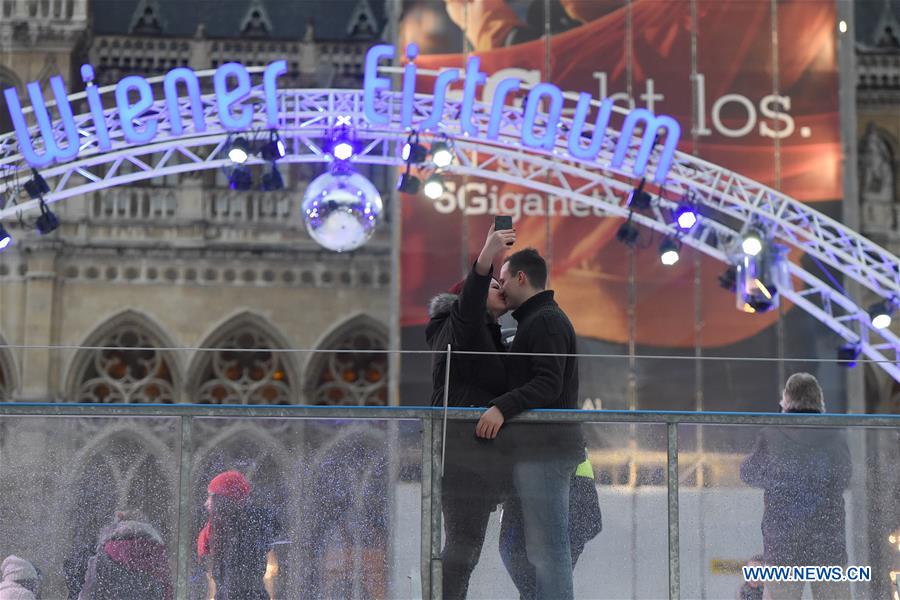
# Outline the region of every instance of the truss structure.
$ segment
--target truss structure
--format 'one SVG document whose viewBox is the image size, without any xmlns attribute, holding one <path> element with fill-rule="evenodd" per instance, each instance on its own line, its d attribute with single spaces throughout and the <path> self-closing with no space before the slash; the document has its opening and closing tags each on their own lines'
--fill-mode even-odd
<svg viewBox="0 0 900 600">
<path fill-rule="evenodd" d="M 900 299 L 900 259 L 842 224 L 800 202 L 727 169 L 683 153 L 677 153 L 662 192 L 649 212 L 634 212 L 633 221 L 673 237 L 677 233 L 671 215 L 682 195 L 690 191 L 702 214 L 700 225 L 681 237 L 681 242 L 725 263 L 732 263 L 743 231 L 753 223 L 762 225 L 776 241 L 796 250 L 795 256 L 807 253 L 884 299 Z M 616 169 L 609 167 L 620 136 L 615 130 L 607 130 L 595 161 L 571 158 L 563 134 L 552 151 L 525 148 L 520 141 L 524 116 L 522 106 L 504 106 L 498 138 L 487 139 L 489 115 L 484 106 L 477 106 L 472 117 L 478 135 L 464 135 L 460 127 L 461 101 L 447 99 L 438 130 L 424 133 L 422 138 L 445 136 L 454 143 L 458 160 L 447 172 L 510 183 L 599 208 L 610 217 L 628 216 L 627 197 L 635 183 L 631 170 L 642 140 L 639 134 L 629 139 L 625 163 Z M 99 152 L 91 114 L 76 115 L 81 148 L 77 159 L 40 170 L 52 190 L 44 197 L 47 204 L 107 188 L 171 174 L 226 167 L 229 132 L 222 127 L 213 95 L 203 96 L 206 132 L 195 132 L 188 98 L 179 103 L 184 132 L 174 136 L 165 101 L 161 99 L 141 118 L 158 120 L 157 138 L 147 144 L 132 144 L 124 139 L 115 109 L 104 113 L 112 149 Z M 289 150 L 282 162 L 326 163 L 331 160 L 324 145 L 333 128 L 344 125 L 353 128 L 362 146 L 354 161 L 363 164 L 401 166 L 400 150 L 409 133 L 400 125 L 400 92 L 382 93 L 377 100 L 377 111 L 391 117 L 388 125 L 372 126 L 364 119 L 362 90 L 287 89 L 278 91 L 279 131 Z M 822 322 L 849 343 L 858 344 L 864 355 L 900 382 L 900 340 L 892 331 L 873 329 L 867 314 L 850 296 L 792 261 L 788 266 L 790 285 L 780 290 L 784 297 Z M 0 137 L 0 221 L 15 218 L 20 213 L 37 209 L 37 201 L 22 198 L 21 187 L 30 175 L 13 133 Z M 256 85 L 247 103 L 254 107 L 253 129 L 267 130 L 263 91 Z M 433 96 L 416 95 L 414 123 L 432 115 Z M 572 128 L 571 119 L 562 119 L 559 127 L 564 134 Z M 658 157 L 654 152 L 648 170 L 652 173 Z M 99 90 L 104 96 L 114 93 L 113 86 Z M 59 124 L 54 135 L 64 139 Z M 253 156 L 247 163 L 260 162 Z M 585 136 L 594 134 L 588 126 Z M 212 71 L 197 74 L 209 77 Z"/>
</svg>

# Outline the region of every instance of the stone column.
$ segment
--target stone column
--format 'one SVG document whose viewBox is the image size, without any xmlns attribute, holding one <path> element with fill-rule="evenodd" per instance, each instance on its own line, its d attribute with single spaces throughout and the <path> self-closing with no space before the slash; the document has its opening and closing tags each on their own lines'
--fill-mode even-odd
<svg viewBox="0 0 900 600">
<path fill-rule="evenodd" d="M 40 244 L 25 250 L 27 268 L 24 319 L 24 332 L 23 343 L 27 346 L 48 346 L 54 343 L 53 327 L 55 314 L 54 305 L 56 290 L 56 261 L 58 249 Z M 51 382 L 56 379 L 53 373 L 61 362 L 62 357 L 46 348 L 27 348 L 22 355 L 21 400 L 42 401 L 52 400 L 56 390 L 51 389 Z"/>
</svg>

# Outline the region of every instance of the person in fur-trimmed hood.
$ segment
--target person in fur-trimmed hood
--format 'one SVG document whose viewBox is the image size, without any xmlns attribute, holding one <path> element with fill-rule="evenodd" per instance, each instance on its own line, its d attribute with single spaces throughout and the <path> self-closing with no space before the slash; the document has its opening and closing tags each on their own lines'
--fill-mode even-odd
<svg viewBox="0 0 900 600">
<path fill-rule="evenodd" d="M 0 582 L 0 600 L 36 600 L 36 593 L 39 579 L 37 571 L 29 561 L 11 554 L 2 561 L 2 582 Z"/>
<path fill-rule="evenodd" d="M 426 328 L 426 341 L 434 352 L 432 366 L 433 389 L 432 405 L 443 406 L 448 343 L 451 348 L 448 403 L 449 407 L 473 407 L 486 408 L 491 400 L 506 391 L 506 374 L 500 328 L 497 320 L 507 309 L 497 281 L 492 278 L 493 265 L 515 241 L 515 230 L 496 231 L 491 227 L 480 255 L 465 280 L 432 300 L 429 312 L 431 319 Z M 471 574 L 479 559 L 490 514 L 509 493 L 511 467 L 496 443 L 475 439 L 473 422 L 451 421 L 447 426 L 446 453 L 442 489 L 442 502 L 446 534 L 442 555 L 443 597 L 447 600 L 465 599 Z M 498 354 L 465 355 L 459 351 L 493 352 Z"/>
<path fill-rule="evenodd" d="M 84 584 L 79 595 L 79 600 L 173 600 L 173 591 L 166 548 L 161 535 L 147 521 L 146 517 L 138 511 L 122 511 L 116 513 L 114 523 L 101 532 L 95 556 L 90 559 Z"/>
</svg>

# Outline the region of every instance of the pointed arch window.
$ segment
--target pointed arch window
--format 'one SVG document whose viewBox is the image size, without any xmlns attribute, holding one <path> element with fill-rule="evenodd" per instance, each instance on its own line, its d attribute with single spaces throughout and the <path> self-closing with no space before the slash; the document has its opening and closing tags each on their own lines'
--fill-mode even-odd
<svg viewBox="0 0 900 600">
<path fill-rule="evenodd" d="M 286 357 L 281 353 L 271 350 L 278 347 L 271 338 L 254 326 L 248 324 L 235 328 L 214 344 L 215 350 L 205 352 L 193 401 L 214 404 L 291 404 L 293 398 L 291 377 L 285 363 Z"/>
<path fill-rule="evenodd" d="M 87 351 L 91 354 L 83 362 L 77 377 L 74 401 L 93 403 L 175 403 L 176 397 L 171 357 L 156 348 L 160 347 L 159 339 L 136 323 L 126 322 L 116 326 L 106 335 L 95 338 L 96 342 L 88 344 L 102 349 Z"/>
<path fill-rule="evenodd" d="M 311 377 L 306 402 L 316 405 L 359 405 L 382 406 L 387 404 L 387 392 L 388 356 L 383 352 L 387 347 L 386 335 L 371 323 L 354 322 L 346 325 L 333 337 L 334 342 L 325 344 L 326 349 L 339 351 L 319 353 L 311 366 Z"/>
</svg>

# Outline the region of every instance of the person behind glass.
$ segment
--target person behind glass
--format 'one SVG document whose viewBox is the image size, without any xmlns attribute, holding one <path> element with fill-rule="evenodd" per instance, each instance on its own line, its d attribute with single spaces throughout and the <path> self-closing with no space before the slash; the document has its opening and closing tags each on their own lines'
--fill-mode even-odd
<svg viewBox="0 0 900 600">
<path fill-rule="evenodd" d="M 443 406 L 448 343 L 454 351 L 492 352 L 497 354 L 475 355 L 453 354 L 450 363 L 448 405 L 452 407 L 487 407 L 489 402 L 506 389 L 506 372 L 501 354 L 504 350 L 497 318 L 507 311 L 498 282 L 492 278 L 493 264 L 515 241 L 515 230 L 496 231 L 491 227 L 479 256 L 465 280 L 451 289 L 451 293 L 439 295 L 432 300 L 429 308 L 430 320 L 426 328 L 426 340 L 433 351 L 432 372 L 433 385 L 432 406 Z M 443 599 L 450 600 L 465 598 L 471 574 L 479 559 L 490 514 L 503 499 L 510 486 L 507 464 L 489 442 L 479 441 L 472 435 L 471 423 L 450 422 L 447 429 L 445 463 L 442 484 L 442 501 L 446 538 L 442 553 Z"/>
<path fill-rule="evenodd" d="M 27 560 L 15 555 L 10 555 L 5 558 L 0 566 L 2 573 L 2 581 L 0 581 L 0 600 L 38 600 L 39 578 L 36 568 Z"/>
<path fill-rule="evenodd" d="M 501 269 L 500 283 L 506 302 L 519 326 L 506 360 L 508 391 L 491 400 L 491 407 L 483 413 L 476 427 L 476 436 L 493 440 L 506 422 L 528 409 L 578 409 L 578 379 L 576 337 L 572 324 L 554 299 L 554 291 L 546 289 L 548 272 L 546 263 L 536 250 L 529 248 L 508 256 Z M 521 504 L 527 557 L 535 569 L 535 597 L 542 600 L 565 600 L 573 598 L 572 558 L 570 553 L 569 520 L 570 482 L 578 465 L 585 460 L 584 441 L 578 424 L 521 425 L 513 440 L 513 485 Z"/>
<path fill-rule="evenodd" d="M 88 561 L 84 582 L 79 594 L 79 600 L 170 600 L 174 597 L 167 552 L 162 537 L 141 511 L 135 510 L 116 511 L 113 523 L 101 530 L 94 556 Z"/>
<path fill-rule="evenodd" d="M 827 428 L 770 427 L 760 430 L 754 449 L 741 465 L 740 477 L 747 485 L 764 489 L 764 512 L 761 526 L 764 545 L 765 564 L 774 566 L 847 565 L 844 494 L 851 479 L 851 458 L 845 434 L 842 430 Z M 822 390 L 815 377 L 807 373 L 795 373 L 787 380 L 780 405 L 784 413 L 824 413 L 825 407 Z M 766 582 L 765 597 L 772 600 L 801 599 L 805 582 Z M 850 585 L 846 582 L 811 582 L 813 598 L 817 600 L 850 598 Z"/>
<path fill-rule="evenodd" d="M 737 591 L 736 600 L 763 600 L 763 582 L 758 580 L 745 581 Z M 763 555 L 757 554 L 749 559 L 745 566 L 750 567 L 761 567 L 765 565 Z"/>
<path fill-rule="evenodd" d="M 251 500 L 251 486 L 244 476 L 236 471 L 226 471 L 214 477 L 208 486 L 208 496 L 204 505 L 209 513 L 209 520 L 198 535 L 198 556 L 206 563 L 210 589 L 209 597 L 218 600 L 268 600 L 274 597 L 274 590 L 268 590 L 264 581 L 268 564 L 278 564 L 271 547 L 277 533 L 277 524 L 268 508 L 253 504 Z"/>
</svg>

